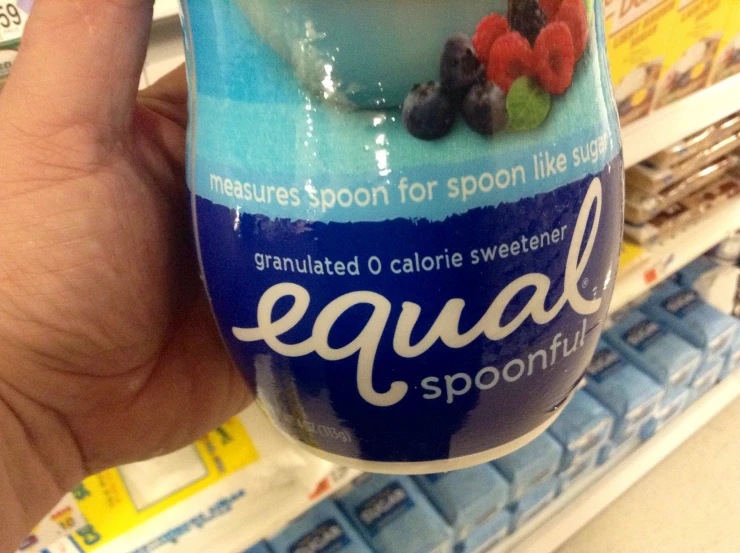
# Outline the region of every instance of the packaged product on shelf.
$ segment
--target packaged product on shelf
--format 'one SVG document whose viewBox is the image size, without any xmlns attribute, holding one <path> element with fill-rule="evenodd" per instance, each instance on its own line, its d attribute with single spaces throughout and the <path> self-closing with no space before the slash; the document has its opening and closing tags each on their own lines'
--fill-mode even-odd
<svg viewBox="0 0 740 553">
<path fill-rule="evenodd" d="M 685 97 L 707 86 L 712 66 L 722 37 L 725 24 L 726 6 L 721 0 L 679 0 L 677 8 L 668 19 L 670 28 L 670 40 L 666 41 L 667 53 L 654 101 L 654 110 L 662 107 L 674 101 Z"/>
<path fill-rule="evenodd" d="M 351 485 L 336 494 L 336 499 L 340 506 L 376 553 L 395 553 L 399 551 L 406 553 L 446 553 L 452 550 L 454 543 L 454 532 L 410 477 L 382 475 L 363 475 Z"/>
<path fill-rule="evenodd" d="M 562 414 L 549 430 L 550 434 L 564 447 L 564 452 L 561 469 L 568 469 L 574 462 L 600 448 L 611 436 L 614 422 L 612 413 L 585 390 L 579 390 L 575 394 L 570 404 L 564 409 Z"/>
<path fill-rule="evenodd" d="M 740 139 L 737 134 L 726 137 L 706 148 L 696 155 L 683 160 L 678 164 L 671 167 L 663 168 L 653 167 L 643 162 L 628 169 L 626 179 L 630 184 L 630 188 L 638 188 L 650 193 L 658 194 L 669 186 L 682 180 L 710 165 L 719 159 L 733 152 L 740 144 Z"/>
<path fill-rule="evenodd" d="M 261 542 L 242 552 L 243 553 L 275 553 L 269 547 L 266 542 Z"/>
<path fill-rule="evenodd" d="M 667 424 L 683 412 L 690 402 L 690 390 L 687 388 L 675 388 L 668 391 L 661 401 L 655 416 L 656 426 L 656 431 L 660 430 Z"/>
<path fill-rule="evenodd" d="M 486 519 L 480 522 L 470 533 L 463 543 L 458 545 L 453 549 L 454 553 L 486 553 L 510 534 L 512 515 L 508 509 L 504 509 L 499 512 L 490 516 Z"/>
<path fill-rule="evenodd" d="M 691 384 L 691 388 L 692 401 L 702 396 L 712 388 L 719 380 L 726 361 L 727 349 L 723 354 L 714 356 L 706 360 L 697 372 Z"/>
<path fill-rule="evenodd" d="M 328 551 L 339 553 L 372 553 L 372 549 L 332 500 L 324 500 L 292 522 L 275 537 L 269 540 L 270 549 L 275 553 L 303 553 Z"/>
<path fill-rule="evenodd" d="M 703 360 L 702 352 L 680 336 L 668 330 L 668 327 L 651 316 L 637 310 L 624 314 L 604 335 L 608 343 L 644 372 L 651 376 L 666 388 L 688 386 Z"/>
<path fill-rule="evenodd" d="M 713 248 L 708 255 L 724 263 L 731 264 L 736 267 L 740 267 L 740 232 L 736 232 Z"/>
<path fill-rule="evenodd" d="M 19 42 L 0 45 L 0 91 L 2 90 L 10 74 L 18 52 Z"/>
<path fill-rule="evenodd" d="M 736 337 L 732 347 L 727 353 L 725 363 L 721 374 L 720 375 L 720 380 L 723 380 L 740 369 L 740 321 L 736 330 Z"/>
<path fill-rule="evenodd" d="M 586 476 L 596 467 L 601 448 L 605 444 L 603 443 L 586 455 L 579 458 L 568 468 L 558 475 L 559 494 L 568 489 L 573 483 Z"/>
<path fill-rule="evenodd" d="M 622 443 L 637 433 L 641 425 L 653 416 L 664 394 L 663 389 L 656 381 L 623 358 L 614 348 L 602 341 L 598 346 L 588 372 L 586 390 L 612 411 L 615 417 L 612 441 Z"/>
<path fill-rule="evenodd" d="M 721 263 L 711 257 L 705 255 L 697 259 L 676 273 L 676 282 L 682 286 L 694 289 L 701 296 L 703 300 L 722 312 L 731 315 L 733 311 L 740 281 L 740 269 L 726 263 Z"/>
<path fill-rule="evenodd" d="M 639 225 L 647 223 L 661 212 L 688 196 L 718 180 L 738 164 L 738 159 L 734 156 L 727 156 L 683 180 L 669 186 L 658 193 L 649 192 L 637 186 L 631 186 L 627 179 L 625 210 L 625 220 L 632 225 Z"/>
<path fill-rule="evenodd" d="M 510 484 L 510 501 L 516 501 L 523 497 L 528 491 L 549 479 L 557 473 L 561 465 L 563 453 L 563 448 L 558 441 L 546 432 L 532 442 L 502 458 L 494 461 L 494 465 L 504 476 Z"/>
<path fill-rule="evenodd" d="M 471 530 L 483 521 L 504 508 L 508 502 L 509 496 L 508 481 L 489 463 L 458 471 L 420 476 L 414 478 L 418 485 L 456 533 L 456 541 L 461 542 L 466 540 Z"/>
<path fill-rule="evenodd" d="M 627 124 L 649 113 L 652 105 L 657 85 L 665 59 L 665 47 L 668 40 L 670 30 L 667 24 L 678 0 L 649 0 L 641 2 L 627 2 L 614 0 L 613 17 L 606 22 L 607 46 L 614 86 L 614 91 L 620 117 L 622 124 Z"/>
<path fill-rule="evenodd" d="M 702 350 L 704 358 L 723 356 L 730 346 L 735 337 L 736 322 L 734 318 L 718 310 L 703 300 L 695 289 L 682 287 L 672 282 L 664 282 L 656 288 L 641 307 L 643 311 L 694 346 Z"/>
<path fill-rule="evenodd" d="M 149 461 L 111 469 L 83 481 L 70 496 L 84 518 L 84 526 L 75 529 L 68 537 L 77 551 L 115 553 L 134 551 L 146 553 L 172 543 L 172 550 L 198 551 L 216 550 L 223 539 L 223 549 L 235 549 L 243 544 L 256 542 L 263 538 L 264 525 L 280 524 L 309 504 L 311 496 L 327 487 L 331 465 L 293 447 L 272 425 L 257 406 L 253 406 L 194 444 L 175 453 Z M 52 544 L 42 544 L 39 549 L 29 549 L 22 553 L 35 553 Z M 261 521 L 244 527 L 243 520 Z"/>
<path fill-rule="evenodd" d="M 642 162 L 646 165 L 655 168 L 668 168 L 678 164 L 688 158 L 696 155 L 709 148 L 716 139 L 715 134 L 717 130 L 716 126 L 710 124 L 710 126 L 692 135 L 681 140 L 672 146 L 661 151 L 651 156 Z"/>
<path fill-rule="evenodd" d="M 713 65 L 710 78 L 710 83 L 714 84 L 739 73 L 740 73 L 740 4 L 735 0 L 722 0 L 725 6 L 725 28 Z"/>
<path fill-rule="evenodd" d="M 733 198 L 740 195 L 740 182 L 733 177 L 726 176 L 689 195 L 682 200 L 671 205 L 645 224 L 637 225 L 625 223 L 625 236 L 641 245 L 646 245 L 668 237 L 694 223 L 702 220 L 707 213 L 714 210 Z"/>
<path fill-rule="evenodd" d="M 740 114 L 737 113 L 722 120 L 715 125 L 717 129 L 716 131 L 717 139 L 721 140 L 730 136 L 740 133 Z"/>
<path fill-rule="evenodd" d="M 512 532 L 524 525 L 533 518 L 552 502 L 557 497 L 559 485 L 557 477 L 553 477 L 530 490 L 511 506 L 512 520 L 511 524 Z"/>
</svg>

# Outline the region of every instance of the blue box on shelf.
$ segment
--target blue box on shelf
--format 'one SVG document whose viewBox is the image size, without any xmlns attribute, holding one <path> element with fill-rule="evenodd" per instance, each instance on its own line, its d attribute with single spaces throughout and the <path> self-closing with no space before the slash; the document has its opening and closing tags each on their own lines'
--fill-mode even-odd
<svg viewBox="0 0 740 553">
<path fill-rule="evenodd" d="M 511 531 L 514 532 L 533 518 L 552 502 L 558 496 L 559 485 L 559 481 L 557 477 L 551 477 L 550 479 L 534 488 L 530 490 L 511 506 L 512 518 L 512 522 Z"/>
<path fill-rule="evenodd" d="M 725 364 L 722 372 L 720 376 L 720 380 L 723 380 L 736 371 L 740 369 L 740 322 L 736 327 L 735 339 L 730 349 L 725 356 Z"/>
<path fill-rule="evenodd" d="M 474 528 L 463 542 L 458 542 L 453 549 L 454 553 L 486 553 L 493 547 L 502 541 L 510 534 L 512 515 L 506 508 L 482 521 Z"/>
<path fill-rule="evenodd" d="M 311 550 L 318 551 L 329 550 L 344 553 L 372 553 L 371 549 L 363 539 L 358 532 L 333 501 L 325 500 L 313 507 L 303 515 L 292 522 L 274 538 L 268 541 L 269 548 L 276 553 L 294 553 L 300 550 Z"/>
<path fill-rule="evenodd" d="M 563 448 L 557 440 L 546 432 L 527 445 L 493 462 L 495 467 L 503 474 L 510 484 L 510 500 L 514 502 L 519 500 L 529 491 L 545 482 L 557 473 L 561 465 L 563 453 Z"/>
<path fill-rule="evenodd" d="M 614 422 L 614 418 L 611 412 L 585 390 L 577 390 L 572 400 L 548 430 L 551 434 L 564 448 L 564 454 L 561 469 L 565 470 L 581 457 L 587 455 L 601 447 L 611 436 Z"/>
<path fill-rule="evenodd" d="M 636 366 L 652 377 L 666 388 L 688 386 L 703 360 L 702 352 L 684 339 L 673 333 L 662 323 L 651 316 L 636 310 L 627 314 L 604 334 L 606 341 Z"/>
<path fill-rule="evenodd" d="M 500 511 L 507 505 L 509 496 L 509 486 L 507 480 L 489 463 L 467 469 L 415 477 L 415 481 L 451 527 L 455 530 L 457 541 L 465 540 L 472 529 L 483 520 Z"/>
<path fill-rule="evenodd" d="M 592 450 L 589 454 L 582 456 L 575 460 L 571 466 L 560 473 L 558 477 L 559 493 L 561 493 L 569 488 L 573 484 L 589 474 L 597 465 L 601 448 L 603 444 L 600 444 L 599 448 Z"/>
<path fill-rule="evenodd" d="M 644 312 L 665 325 L 673 332 L 703 351 L 705 358 L 724 355 L 731 345 L 735 337 L 736 320 L 704 301 L 695 290 L 683 287 L 671 282 L 665 282 L 656 288 L 641 308 Z"/>
<path fill-rule="evenodd" d="M 638 432 L 640 427 L 654 414 L 664 393 L 660 385 L 649 376 L 624 359 L 618 351 L 601 340 L 588 370 L 586 390 L 613 413 L 615 420 L 612 435 L 612 440 L 620 443 Z"/>
<path fill-rule="evenodd" d="M 445 553 L 452 550 L 454 542 L 454 532 L 410 477 L 404 476 L 376 475 L 363 475 L 348 487 L 336 494 L 336 499 L 343 511 L 372 547 L 376 553 L 393 553 L 400 551 L 407 553 Z"/>
<path fill-rule="evenodd" d="M 690 402 L 690 390 L 687 388 L 677 388 L 666 393 L 658 408 L 655 418 L 656 422 L 656 431 L 658 431 L 684 411 L 688 406 Z"/>
<path fill-rule="evenodd" d="M 692 381 L 690 388 L 692 393 L 693 399 L 697 399 L 710 390 L 719 380 L 725 365 L 727 352 L 722 355 L 713 356 L 706 360 L 697 372 Z"/>
</svg>

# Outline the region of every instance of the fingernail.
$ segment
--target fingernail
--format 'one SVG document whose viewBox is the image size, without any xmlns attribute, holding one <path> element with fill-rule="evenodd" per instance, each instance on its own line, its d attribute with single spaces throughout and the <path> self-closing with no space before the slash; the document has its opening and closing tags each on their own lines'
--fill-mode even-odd
<svg viewBox="0 0 740 553">
<path fill-rule="evenodd" d="M 30 13 L 32 7 L 34 2 L 34 0 L 17 0 L 17 4 L 20 9 L 27 13 Z"/>
</svg>

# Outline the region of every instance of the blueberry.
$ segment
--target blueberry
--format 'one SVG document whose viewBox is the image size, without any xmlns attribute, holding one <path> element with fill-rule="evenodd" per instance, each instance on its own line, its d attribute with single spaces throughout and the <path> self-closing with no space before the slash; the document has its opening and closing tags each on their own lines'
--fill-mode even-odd
<svg viewBox="0 0 740 553">
<path fill-rule="evenodd" d="M 402 122 L 409 133 L 417 138 L 428 140 L 434 140 L 442 137 L 450 131 L 455 121 L 456 109 L 452 102 L 439 83 L 431 81 L 425 84 L 416 85 L 405 99 L 402 110 Z"/>
<path fill-rule="evenodd" d="M 472 42 L 470 38 L 463 34 L 457 34 L 446 41 L 441 58 L 440 67 L 441 86 L 449 93 L 461 101 L 474 84 L 485 82 L 485 68 L 479 60 Z"/>
<path fill-rule="evenodd" d="M 462 108 L 463 118 L 471 128 L 482 135 L 489 136 L 506 129 L 508 125 L 508 114 L 506 106 L 506 94 L 499 88 L 491 82 L 474 85 L 465 98 Z"/>
</svg>

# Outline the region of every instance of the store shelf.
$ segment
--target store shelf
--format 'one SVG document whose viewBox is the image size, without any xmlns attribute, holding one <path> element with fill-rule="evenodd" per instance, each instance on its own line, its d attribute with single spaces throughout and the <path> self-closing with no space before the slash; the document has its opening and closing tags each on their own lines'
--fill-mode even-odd
<svg viewBox="0 0 740 553">
<path fill-rule="evenodd" d="M 723 240 L 740 228 L 740 199 L 735 199 L 709 213 L 705 217 L 683 229 L 677 234 L 647 249 L 646 255 L 639 258 L 632 264 L 627 266 L 618 276 L 611 308 L 612 312 L 617 311 L 636 299 L 667 278 L 676 271 L 686 265 Z"/>
<path fill-rule="evenodd" d="M 624 148 L 625 166 L 630 167 L 663 149 L 723 118 L 732 114 L 740 109 L 740 74 L 665 107 L 623 128 L 622 133 Z"/>
<path fill-rule="evenodd" d="M 179 16 L 180 11 L 179 0 L 155 0 L 153 18 L 154 22 L 166 19 Z"/>
<path fill-rule="evenodd" d="M 732 402 L 740 396 L 740 375 L 734 374 L 701 398 L 682 415 L 664 428 L 652 439 L 635 450 L 610 461 L 580 482 L 575 484 L 512 536 L 494 548 L 490 553 L 552 553 L 580 529 L 631 487 Z"/>
</svg>

